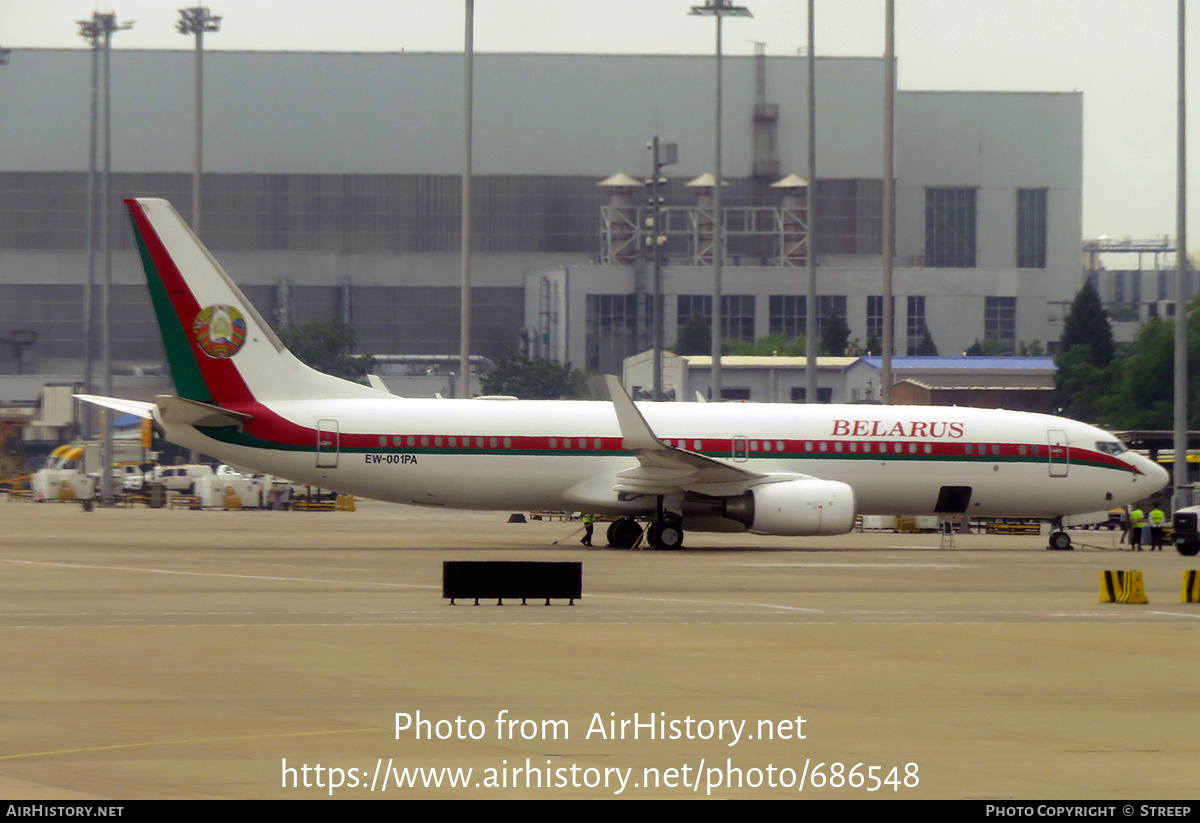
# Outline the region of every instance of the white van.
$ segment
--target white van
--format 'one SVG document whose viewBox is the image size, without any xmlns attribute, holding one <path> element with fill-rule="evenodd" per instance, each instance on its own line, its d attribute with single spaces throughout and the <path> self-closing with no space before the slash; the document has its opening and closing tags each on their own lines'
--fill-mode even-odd
<svg viewBox="0 0 1200 823">
<path fill-rule="evenodd" d="M 195 492 L 195 483 L 199 478 L 213 476 L 214 472 L 211 466 L 204 464 L 187 464 L 183 465 L 160 466 L 155 469 L 155 480 L 163 482 L 167 490 L 191 494 Z"/>
</svg>

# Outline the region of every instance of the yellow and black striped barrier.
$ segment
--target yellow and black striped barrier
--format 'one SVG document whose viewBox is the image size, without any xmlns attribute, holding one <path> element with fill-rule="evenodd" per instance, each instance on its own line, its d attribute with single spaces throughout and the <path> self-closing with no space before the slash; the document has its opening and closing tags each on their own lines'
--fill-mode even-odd
<svg viewBox="0 0 1200 823">
<path fill-rule="evenodd" d="M 1200 602 L 1200 575 L 1197 570 L 1185 570 L 1182 575 L 1182 602 L 1189 603 Z"/>
<path fill-rule="evenodd" d="M 291 509 L 294 511 L 307 511 L 311 512 L 324 511 L 335 511 L 335 501 L 331 500 L 323 500 L 309 499 L 298 497 L 291 500 Z"/>
<path fill-rule="evenodd" d="M 1102 571 L 1100 602 L 1107 602 L 1131 604 L 1148 604 L 1145 591 L 1142 572 L 1138 570 L 1112 571 Z"/>
</svg>

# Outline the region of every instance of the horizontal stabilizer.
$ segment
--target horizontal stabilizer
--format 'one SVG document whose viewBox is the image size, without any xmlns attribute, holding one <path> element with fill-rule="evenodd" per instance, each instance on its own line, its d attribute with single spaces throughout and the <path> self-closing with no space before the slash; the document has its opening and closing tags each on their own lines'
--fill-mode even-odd
<svg viewBox="0 0 1200 823">
<path fill-rule="evenodd" d="M 240 425 L 252 419 L 253 415 L 221 408 L 214 405 L 172 396 L 161 395 L 156 398 L 160 415 L 164 423 L 168 423 L 194 426 L 215 427 Z"/>
<path fill-rule="evenodd" d="M 73 397 L 92 404 L 137 416 L 144 419 L 152 419 L 155 404 L 151 403 L 100 396 L 77 394 Z"/>
</svg>

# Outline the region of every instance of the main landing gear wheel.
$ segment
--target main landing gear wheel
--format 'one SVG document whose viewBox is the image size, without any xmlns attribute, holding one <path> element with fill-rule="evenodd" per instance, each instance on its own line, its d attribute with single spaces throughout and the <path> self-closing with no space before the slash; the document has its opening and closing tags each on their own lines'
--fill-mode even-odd
<svg viewBox="0 0 1200 823">
<path fill-rule="evenodd" d="M 682 529 L 678 524 L 670 522 L 652 524 L 647 531 L 647 538 L 651 548 L 663 550 L 676 550 L 682 547 L 684 534 Z"/>
<path fill-rule="evenodd" d="M 642 528 L 634 519 L 626 518 L 613 522 L 609 527 L 607 533 L 608 544 L 613 548 L 628 549 L 632 548 L 642 534 Z"/>
<path fill-rule="evenodd" d="M 1064 551 L 1073 549 L 1070 536 L 1065 531 L 1055 531 L 1050 534 L 1048 548 L 1052 550 Z"/>
</svg>

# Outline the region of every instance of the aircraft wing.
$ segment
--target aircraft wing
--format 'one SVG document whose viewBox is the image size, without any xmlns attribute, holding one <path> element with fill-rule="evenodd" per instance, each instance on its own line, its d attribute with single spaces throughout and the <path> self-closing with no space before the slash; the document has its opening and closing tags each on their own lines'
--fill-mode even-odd
<svg viewBox="0 0 1200 823">
<path fill-rule="evenodd" d="M 707 491 L 716 486 L 732 484 L 742 488 L 767 479 L 767 475 L 750 471 L 704 455 L 667 445 L 656 436 L 615 376 L 608 375 L 606 379 L 622 434 L 622 445 L 634 453 L 639 463 L 637 467 L 617 473 L 618 481 L 614 489 L 619 493 L 646 495 L 665 495 L 690 490 Z"/>
</svg>

